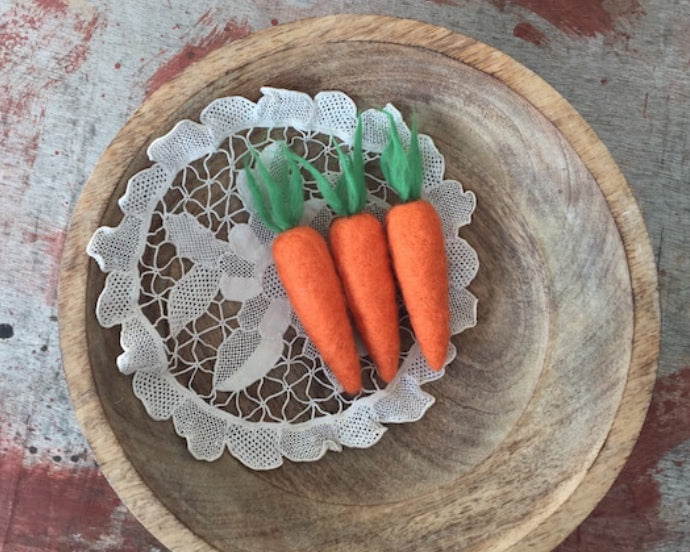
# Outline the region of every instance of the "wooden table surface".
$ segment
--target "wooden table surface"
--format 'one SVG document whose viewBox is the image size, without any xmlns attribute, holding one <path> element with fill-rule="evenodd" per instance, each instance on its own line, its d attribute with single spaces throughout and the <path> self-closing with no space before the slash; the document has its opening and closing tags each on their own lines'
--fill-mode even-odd
<svg viewBox="0 0 690 552">
<path fill-rule="evenodd" d="M 56 293 L 58 266 L 69 218 L 87 176 L 118 129 L 151 92 L 205 53 L 258 29 L 306 17 L 342 12 L 379 13 L 414 18 L 455 29 L 501 49 L 542 76 L 566 97 L 589 122 L 620 165 L 642 209 L 657 258 L 662 312 L 662 344 L 658 379 L 647 421 L 627 466 L 598 508 L 557 550 L 562 551 L 636 551 L 685 552 L 690 550 L 690 171 L 690 4 L 689 0 L 469 0 L 324 2 L 317 0 L 250 0 L 241 3 L 117 0 L 0 0 L 0 330 L 0 551 L 125 551 L 164 550 L 123 506 L 100 473 L 75 420 L 61 368 L 57 329 Z"/>
</svg>

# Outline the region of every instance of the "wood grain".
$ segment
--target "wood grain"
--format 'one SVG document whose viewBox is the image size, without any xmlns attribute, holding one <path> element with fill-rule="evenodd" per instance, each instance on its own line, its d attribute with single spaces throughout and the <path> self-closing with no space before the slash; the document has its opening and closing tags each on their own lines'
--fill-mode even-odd
<svg viewBox="0 0 690 552">
<path fill-rule="evenodd" d="M 589 127 L 559 95 L 534 74 L 494 49 L 452 32 L 416 22 L 371 16 L 346 16 L 311 20 L 264 31 L 216 52 L 155 93 L 120 132 L 95 169 L 76 208 L 63 259 L 60 292 L 60 323 L 64 366 L 79 419 L 106 476 L 133 512 L 166 546 L 187 550 L 298 550 L 549 550 L 566 536 L 603 495 L 622 466 L 639 431 L 650 396 L 658 352 L 659 319 L 653 258 L 641 216 L 618 168 Z M 84 253 L 85 244 L 98 225 L 118 223 L 117 200 L 130 176 L 147 165 L 144 148 L 181 118 L 197 118 L 201 109 L 215 97 L 236 94 L 256 98 L 262 84 L 310 91 L 332 88 L 344 90 L 364 106 L 393 102 L 407 112 L 418 110 L 423 127 L 446 156 L 446 176 L 460 180 L 479 197 L 473 224 L 461 233 L 479 252 L 482 269 L 471 289 L 480 299 L 479 325 L 456 340 L 461 353 L 446 378 L 430 387 L 439 400 L 421 422 L 393 428 L 374 449 L 333 454 L 314 464 L 290 464 L 270 473 L 251 473 L 227 455 L 211 465 L 193 461 L 169 424 L 151 421 L 131 392 L 130 379 L 117 373 L 114 362 L 119 350 L 117 330 L 102 330 L 95 321 L 94 306 L 104 278 Z"/>
</svg>

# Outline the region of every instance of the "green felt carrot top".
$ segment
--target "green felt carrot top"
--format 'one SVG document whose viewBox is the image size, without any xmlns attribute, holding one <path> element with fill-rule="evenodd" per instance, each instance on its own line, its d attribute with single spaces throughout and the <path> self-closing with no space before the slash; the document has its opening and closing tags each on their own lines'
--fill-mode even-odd
<svg viewBox="0 0 690 552">
<path fill-rule="evenodd" d="M 325 176 L 309 162 L 291 151 L 287 151 L 287 156 L 307 170 L 314 179 L 323 197 L 336 214 L 343 216 L 355 215 L 362 211 L 366 203 L 367 196 L 362 149 L 362 125 L 361 116 L 358 116 L 353 145 L 349 154 L 344 153 L 339 144 L 335 143 L 335 147 L 340 164 L 341 174 L 334 187 Z"/>
<path fill-rule="evenodd" d="M 392 114 L 388 112 L 382 111 L 388 117 L 390 125 L 389 140 L 381 155 L 380 162 L 381 169 L 387 182 L 397 193 L 402 204 L 420 199 L 423 175 L 421 156 L 418 139 L 417 119 L 413 116 L 409 149 L 405 151 Z"/>
<path fill-rule="evenodd" d="M 267 227 L 275 233 L 284 232 L 299 225 L 303 213 L 304 205 L 303 179 L 298 166 L 284 143 L 279 143 L 283 157 L 279 167 L 278 174 L 274 177 L 269 171 L 254 148 L 250 148 L 250 152 L 260 179 L 260 184 L 251 168 L 245 167 L 245 172 L 249 189 L 257 212 Z"/>
</svg>

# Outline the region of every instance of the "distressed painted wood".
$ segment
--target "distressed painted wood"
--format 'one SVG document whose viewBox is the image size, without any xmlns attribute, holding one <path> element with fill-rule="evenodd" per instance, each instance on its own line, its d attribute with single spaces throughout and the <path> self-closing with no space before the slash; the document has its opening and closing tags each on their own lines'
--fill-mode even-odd
<svg viewBox="0 0 690 552">
<path fill-rule="evenodd" d="M 233 2 L 202 0 L 191 3 L 166 2 L 156 6 L 132 0 L 109 2 L 66 0 L 6 0 L 0 8 L 0 194 L 0 375 L 0 549 L 12 551 L 158 551 L 164 549 L 127 511 L 100 472 L 74 417 L 61 367 L 58 343 L 56 293 L 60 257 L 69 219 L 87 177 L 114 135 L 147 96 L 203 55 L 258 29 L 344 9 L 337 3 L 292 0 Z M 351 13 L 375 11 L 435 23 L 464 33 L 496 47 L 532 69 L 553 86 L 584 116 L 619 164 L 641 208 L 657 259 L 662 317 L 662 340 L 658 379 L 644 428 L 619 478 L 591 515 L 558 548 L 558 552 L 676 552 L 690 549 L 690 362 L 690 255 L 686 255 L 690 223 L 688 109 L 690 85 L 688 27 L 690 4 L 685 0 L 561 0 L 554 2 L 479 0 L 378 1 L 373 9 L 368 2 L 353 0 L 345 8 Z"/>
<path fill-rule="evenodd" d="M 642 218 L 624 179 L 605 147 L 575 110 L 544 81 L 497 50 L 441 28 L 392 18 L 347 16 L 308 21 L 264 31 L 214 53 L 153 94 L 105 151 L 79 200 L 65 248 L 61 274 L 60 319 L 64 365 L 77 414 L 104 473 L 123 499 L 149 530 L 170 547 L 191 550 L 317 549 L 322 550 L 551 550 L 593 509 L 622 467 L 642 425 L 656 370 L 659 326 L 654 259 Z M 262 84 L 307 90 L 340 88 L 368 106 L 392 101 L 408 112 L 414 110 L 447 159 L 447 173 L 477 193 L 479 205 L 473 223 L 463 234 L 478 251 L 483 266 L 472 288 L 481 301 L 479 326 L 456 341 L 462 352 L 446 378 L 431 387 L 440 401 L 420 423 L 392 428 L 380 444 L 368 451 L 348 451 L 309 465 L 290 465 L 269 473 L 251 473 L 227 455 L 211 465 L 194 462 L 168 424 L 150 421 L 129 390 L 130 380 L 112 369 L 118 350 L 116 330 L 101 330 L 92 312 L 104 278 L 82 252 L 96 226 L 118 222 L 117 200 L 129 176 L 146 165 L 145 146 L 183 117 L 195 118 L 213 98 L 234 93 L 254 97 Z M 374 77 L 366 72 L 371 66 L 387 68 Z"/>
</svg>

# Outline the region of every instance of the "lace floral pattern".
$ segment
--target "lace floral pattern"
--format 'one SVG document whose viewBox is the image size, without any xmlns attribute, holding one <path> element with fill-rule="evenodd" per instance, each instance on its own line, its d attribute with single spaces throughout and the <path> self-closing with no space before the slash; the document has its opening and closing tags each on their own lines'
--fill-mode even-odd
<svg viewBox="0 0 690 552">
<path fill-rule="evenodd" d="M 330 137 L 351 146 L 358 112 L 353 100 L 341 92 L 321 92 L 314 97 L 298 92 L 263 87 L 263 97 L 255 103 L 241 97 L 222 98 L 211 103 L 201 114 L 200 123 L 183 120 L 168 134 L 152 143 L 147 153 L 154 164 L 132 177 L 119 204 L 124 217 L 116 228 L 101 227 L 90 240 L 88 252 L 108 275 L 97 305 L 97 318 L 103 327 L 121 326 L 122 353 L 116 363 L 123 374 L 133 374 L 133 390 L 153 419 L 172 419 L 177 433 L 185 439 L 194 458 L 214 461 L 226 450 L 252 469 L 270 469 L 280 466 L 285 458 L 296 461 L 318 460 L 327 450 L 373 446 L 386 430 L 382 424 L 417 421 L 435 401 L 420 386 L 445 374 L 431 371 L 421 354 L 401 307 L 402 333 L 401 367 L 394 381 L 384 386 L 361 342 L 364 390 L 353 399 L 340 394 L 341 389 L 295 317 L 273 265 L 270 247 L 273 235 L 254 214 L 242 171 L 250 144 L 259 149 L 268 168 L 275 167 L 278 140 L 287 142 L 294 151 L 305 156 L 330 178 L 337 178 L 338 162 Z M 456 181 L 444 180 L 444 159 L 428 136 L 419 135 L 424 167 L 424 197 L 434 205 L 442 218 L 449 267 L 452 335 L 476 324 L 476 299 L 466 289 L 478 270 L 477 253 L 457 234 L 460 227 L 470 222 L 476 198 Z M 387 140 L 388 118 L 376 110 L 363 112 L 363 144 L 369 187 L 368 210 L 381 219 L 395 198 L 378 173 L 376 162 Z M 333 215 L 317 192 L 314 182 L 306 179 L 307 199 L 303 221 L 326 236 Z M 388 104 L 404 142 L 411 135 L 399 112 Z M 447 364 L 457 353 L 451 344 Z"/>
</svg>

